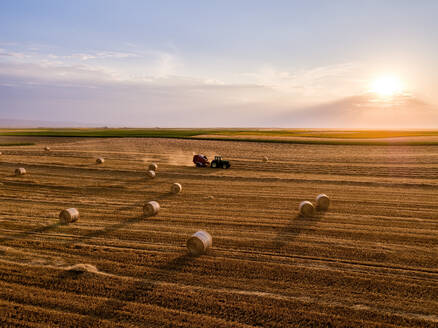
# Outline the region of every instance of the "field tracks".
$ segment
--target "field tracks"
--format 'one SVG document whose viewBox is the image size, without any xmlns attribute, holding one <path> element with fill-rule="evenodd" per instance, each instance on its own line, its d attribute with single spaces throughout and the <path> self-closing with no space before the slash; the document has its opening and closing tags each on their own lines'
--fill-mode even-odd
<svg viewBox="0 0 438 328">
<path fill-rule="evenodd" d="M 436 327 L 438 312 L 438 150 L 436 146 L 397 147 L 264 144 L 212 141 L 149 139 L 68 139 L 50 141 L 34 138 L 34 146 L 4 148 L 0 163 L 0 310 L 0 325 L 21 326 L 74 326 L 129 327 L 138 326 L 227 327 L 340 326 L 369 327 Z M 213 247 L 207 255 L 196 258 L 187 255 L 185 245 L 187 238 L 202 228 L 213 235 Z M 197 169 L 189 165 L 192 153 L 221 154 L 233 164 L 230 170 Z M 298 204 L 303 200 L 314 200 L 319 193 L 326 193 L 333 202 L 329 210 L 308 218 L 298 217 Z M 58 224 L 59 211 L 71 207 L 78 208 L 81 219 L 69 225 Z M 156 200 L 162 207 L 158 216 L 146 218 L 142 215 L 143 203 Z M 147 179 L 145 172 L 149 162 L 158 162 L 156 179 Z M 176 195 L 170 193 L 170 185 L 181 182 L 184 191 Z M 19 177 L 12 174 L 17 167 L 25 167 L 29 174 Z M 106 161 L 98 167 L 94 160 L 102 155 Z M 41 150 L 48 144 L 51 152 Z M 269 162 L 261 161 L 267 155 Z"/>
</svg>

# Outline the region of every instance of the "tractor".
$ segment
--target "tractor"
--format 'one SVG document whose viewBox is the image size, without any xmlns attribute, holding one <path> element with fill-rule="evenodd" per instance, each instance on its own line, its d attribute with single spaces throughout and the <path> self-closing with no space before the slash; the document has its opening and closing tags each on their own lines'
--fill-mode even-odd
<svg viewBox="0 0 438 328">
<path fill-rule="evenodd" d="M 220 168 L 227 169 L 231 166 L 228 160 L 223 160 L 221 156 L 215 156 L 215 158 L 211 163 L 211 168 Z"/>
<path fill-rule="evenodd" d="M 230 167 L 231 166 L 228 160 L 223 160 L 221 156 L 215 156 L 214 160 L 210 163 L 205 155 L 199 154 L 198 154 L 193 156 L 193 161 L 197 168 L 198 167 L 206 167 L 210 166 L 212 168 L 221 168 L 226 169 Z"/>
</svg>

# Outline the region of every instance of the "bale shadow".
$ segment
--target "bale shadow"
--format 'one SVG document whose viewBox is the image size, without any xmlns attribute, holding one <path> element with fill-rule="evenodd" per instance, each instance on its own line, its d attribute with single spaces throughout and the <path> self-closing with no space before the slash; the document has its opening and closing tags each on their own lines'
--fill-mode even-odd
<svg viewBox="0 0 438 328">
<path fill-rule="evenodd" d="M 156 179 L 152 179 L 148 177 L 143 177 L 138 179 L 128 180 L 109 186 L 112 187 L 121 187 L 126 188 L 124 187 L 130 186 L 134 184 L 143 184 L 148 182 L 148 185 L 158 184 L 160 182 L 154 181 Z"/>
<path fill-rule="evenodd" d="M 112 294 L 105 297 L 109 298 L 107 301 L 103 302 L 87 314 L 88 318 L 79 319 L 78 326 L 89 324 L 89 320 L 98 321 L 102 319 L 109 320 L 118 319 L 120 315 L 117 310 L 123 309 L 127 302 L 139 302 L 143 304 L 149 304 L 148 298 L 152 300 L 150 304 L 154 304 L 154 297 L 153 292 L 160 286 L 162 281 L 173 283 L 177 281 L 176 274 L 183 271 L 194 259 L 194 257 L 187 253 L 179 255 L 175 258 L 157 267 L 152 273 L 140 280 L 133 280 L 126 289 L 114 290 Z M 58 276 L 61 279 L 76 279 L 84 273 L 70 272 L 64 272 Z"/>
<path fill-rule="evenodd" d="M 58 276 L 59 279 L 71 279 L 75 280 L 79 278 L 85 274 L 86 273 L 85 271 L 69 270 L 63 270 Z"/>
<path fill-rule="evenodd" d="M 169 198 L 173 196 L 175 196 L 175 194 L 169 191 L 169 192 L 162 193 L 162 194 L 156 197 L 155 198 L 155 199 L 160 200 L 168 199 Z"/>
<path fill-rule="evenodd" d="M 89 240 L 96 237 L 100 237 L 109 233 L 113 232 L 126 226 L 140 222 L 145 219 L 145 216 L 142 212 L 141 214 L 122 220 L 122 221 L 106 227 L 100 230 L 93 231 L 84 235 L 79 236 L 68 242 L 64 245 L 72 245 L 76 243 L 82 242 L 86 240 Z M 118 214 L 123 211 L 134 209 L 138 208 L 143 206 L 144 201 L 137 203 L 122 207 L 121 207 L 110 213 L 107 215 L 113 215 Z"/>
<path fill-rule="evenodd" d="M 30 235 L 40 233 L 46 232 L 56 228 L 63 225 L 59 222 L 40 227 L 33 230 L 26 231 L 20 232 L 14 235 L 6 237 L 0 238 L 0 243 L 19 239 L 23 239 Z"/>
<path fill-rule="evenodd" d="M 310 217 L 304 217 L 299 213 L 287 224 L 280 229 L 273 241 L 274 247 L 276 248 L 280 248 L 284 246 L 288 243 L 298 238 L 303 232 L 308 231 L 315 231 L 315 227 L 320 220 L 324 217 L 326 211 L 317 211 L 314 216 Z"/>
<path fill-rule="evenodd" d="M 133 286 L 127 290 L 123 292 L 121 300 L 126 301 L 136 301 L 136 297 L 141 296 L 143 297 L 155 290 L 156 287 L 159 286 L 161 281 L 166 280 L 166 282 L 173 282 L 177 281 L 176 274 L 182 271 L 187 266 L 196 258 L 188 253 L 184 253 L 175 258 L 170 261 L 159 266 L 144 280 L 137 281 Z"/>
<path fill-rule="evenodd" d="M 170 261 L 159 266 L 148 276 L 143 280 L 136 281 L 133 285 L 116 295 L 119 300 L 127 302 L 135 302 L 137 299 L 146 297 L 156 289 L 164 279 L 167 282 L 176 282 L 177 279 L 176 274 L 182 271 L 196 258 L 187 253 L 183 253 Z"/>
<path fill-rule="evenodd" d="M 88 164 L 75 164 L 74 167 L 82 167 L 80 168 L 87 167 L 92 167 L 96 165 L 97 164 L 92 164 L 86 163 Z"/>
<path fill-rule="evenodd" d="M 120 222 L 100 230 L 75 238 L 71 241 L 66 243 L 66 245 L 73 244 L 77 242 L 89 239 L 114 231 L 123 227 L 127 225 L 137 223 L 146 217 L 142 214 L 124 220 Z M 47 232 L 55 229 L 59 227 L 66 226 L 70 225 L 72 223 L 63 223 L 59 221 L 55 223 L 37 228 L 32 230 L 24 231 L 15 234 L 10 236 L 0 238 L 0 243 L 19 239 L 23 239 L 30 235 Z M 142 207 L 145 201 L 140 202 L 119 208 L 114 211 L 109 215 L 113 215 L 126 210 L 130 210 L 135 208 Z"/>
</svg>

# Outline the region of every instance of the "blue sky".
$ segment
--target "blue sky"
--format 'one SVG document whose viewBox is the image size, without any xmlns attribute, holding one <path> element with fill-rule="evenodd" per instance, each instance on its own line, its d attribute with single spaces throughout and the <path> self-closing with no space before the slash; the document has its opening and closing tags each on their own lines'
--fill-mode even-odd
<svg viewBox="0 0 438 328">
<path fill-rule="evenodd" d="M 163 1 L 103 0 L 73 1 L 0 1 L 0 118 L 58 120 L 124 126 L 257 126 L 320 127 L 391 126 L 388 120 L 398 109 L 407 122 L 398 121 L 399 126 L 431 127 L 438 103 L 435 91 L 438 84 L 438 19 L 438 1 Z M 390 101 L 368 92 L 375 79 L 388 75 L 397 77 L 403 86 L 402 95 L 394 95 Z M 365 108 L 363 124 L 336 119 L 342 116 L 358 116 L 352 109 Z M 315 116 L 322 111 L 329 114 L 334 102 L 342 110 L 320 122 Z M 412 116 L 418 116 L 418 122 L 412 122 Z"/>
</svg>

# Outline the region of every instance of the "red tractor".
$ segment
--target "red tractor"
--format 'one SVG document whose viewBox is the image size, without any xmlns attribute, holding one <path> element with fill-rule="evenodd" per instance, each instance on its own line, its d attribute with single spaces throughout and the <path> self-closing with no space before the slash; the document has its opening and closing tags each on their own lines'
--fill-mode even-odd
<svg viewBox="0 0 438 328">
<path fill-rule="evenodd" d="M 199 154 L 193 156 L 193 161 L 197 168 L 198 167 L 207 167 L 211 164 L 210 163 L 205 155 Z"/>
</svg>

